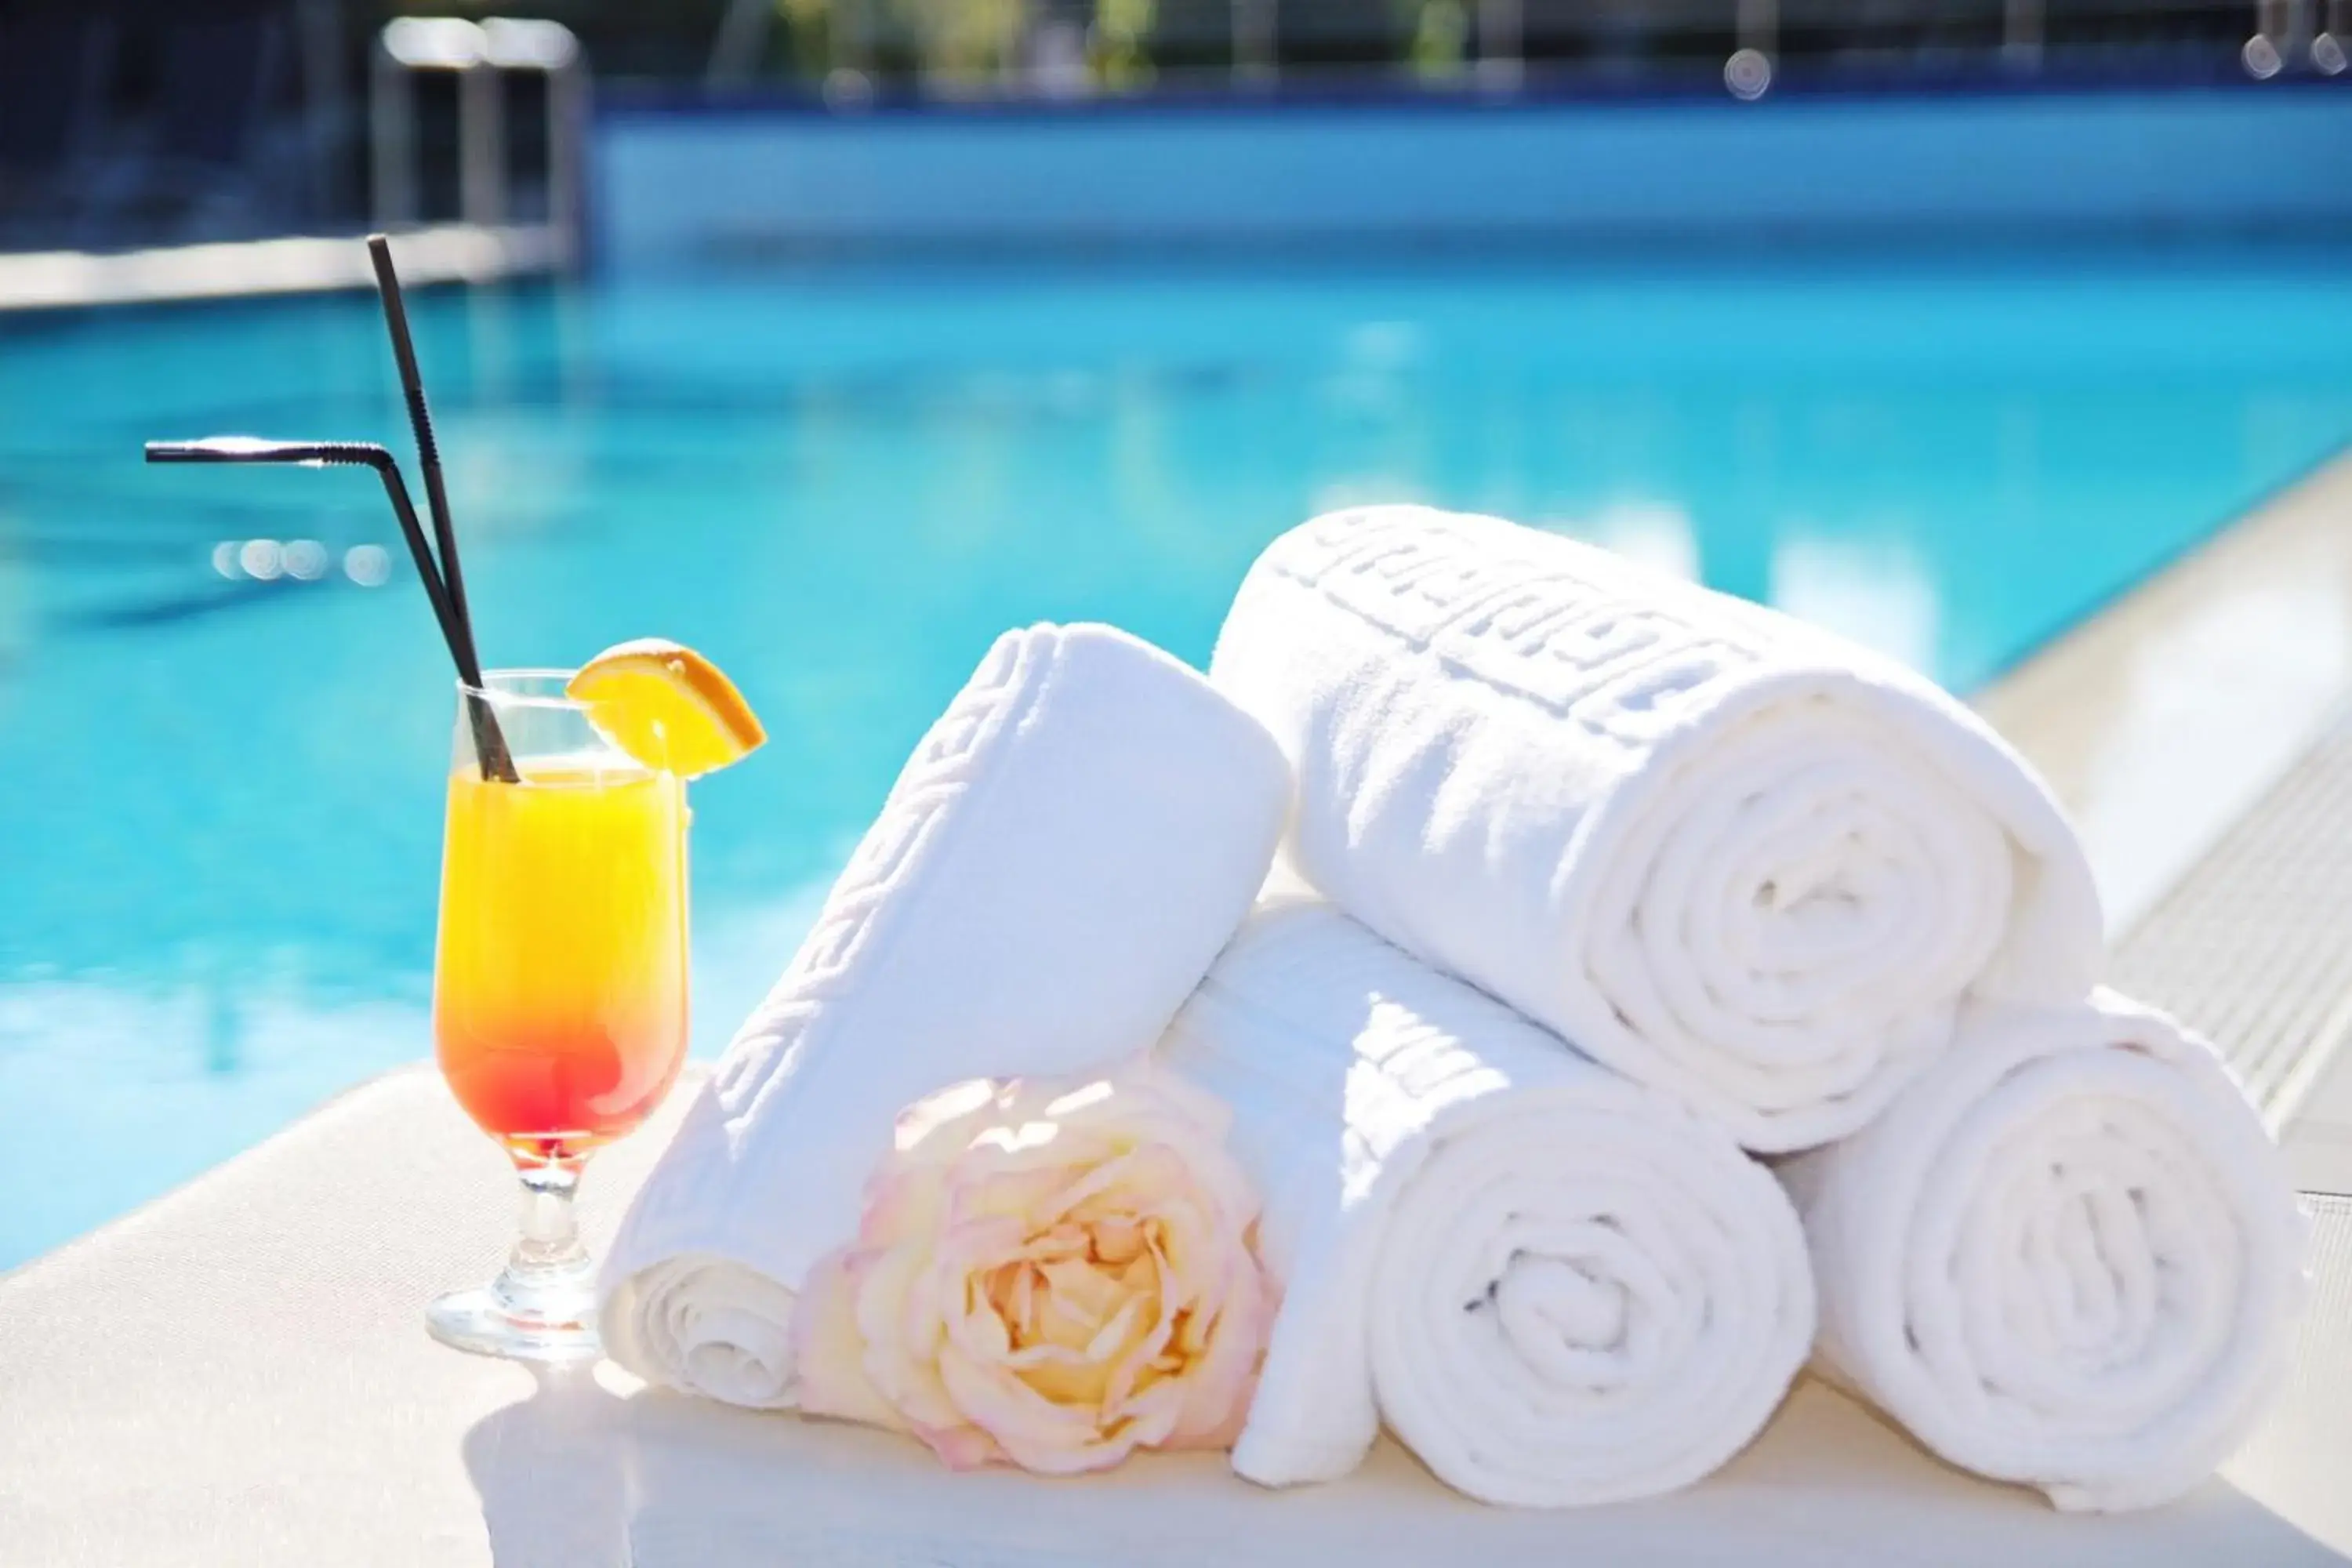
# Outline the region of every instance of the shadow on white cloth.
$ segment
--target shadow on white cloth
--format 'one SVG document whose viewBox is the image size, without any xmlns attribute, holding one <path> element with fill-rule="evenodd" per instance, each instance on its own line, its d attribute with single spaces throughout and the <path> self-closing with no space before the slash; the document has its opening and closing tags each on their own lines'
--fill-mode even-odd
<svg viewBox="0 0 2352 1568">
<path fill-rule="evenodd" d="M 609 1368 L 540 1373 L 534 1395 L 488 1415 L 467 1433 L 463 1448 L 498 1568 L 704 1568 L 804 1563 L 834 1568 L 1097 1568 L 1101 1564 L 1234 1564 L 1629 1562 L 1664 1565 L 2014 1563 L 2113 1568 L 2153 1563 L 2336 1563 L 2345 1562 L 2224 1482 L 2212 1482 L 2179 1504 L 2105 1519 L 2060 1514 L 2029 1489 L 1980 1483 L 1940 1464 L 1826 1384 L 1804 1381 L 1759 1443 L 1710 1479 L 1676 1496 L 1563 1513 L 1489 1508 L 1453 1494 L 1386 1440 L 1356 1475 L 1325 1487 L 1275 1493 L 1234 1479 L 1220 1455 L 1146 1455 L 1103 1477 L 1050 1481 L 1003 1470 L 952 1475 L 904 1437 L 783 1415 L 751 1412 L 646 1387 Z"/>
</svg>

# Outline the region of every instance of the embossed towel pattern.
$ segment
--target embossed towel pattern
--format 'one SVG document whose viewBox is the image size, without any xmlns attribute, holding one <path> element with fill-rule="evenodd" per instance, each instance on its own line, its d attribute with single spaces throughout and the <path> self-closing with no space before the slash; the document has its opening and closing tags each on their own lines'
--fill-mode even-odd
<svg viewBox="0 0 2352 1568">
<path fill-rule="evenodd" d="M 2095 983 L 2102 960 L 2100 913 L 2086 861 L 2057 807 L 2027 766 L 1972 713 L 1919 677 L 1788 616 L 1650 572 L 1594 548 L 1502 521 L 1398 505 L 1333 513 L 1285 533 L 1254 564 L 1221 632 L 1211 679 L 1269 728 L 1292 760 L 1300 795 L 1283 856 L 1290 869 L 1389 941 L 1500 997 L 1612 1068 L 1682 1097 L 1759 1152 L 1801 1150 L 1860 1128 L 1947 1048 L 1965 999 L 2073 1002 Z"/>
</svg>

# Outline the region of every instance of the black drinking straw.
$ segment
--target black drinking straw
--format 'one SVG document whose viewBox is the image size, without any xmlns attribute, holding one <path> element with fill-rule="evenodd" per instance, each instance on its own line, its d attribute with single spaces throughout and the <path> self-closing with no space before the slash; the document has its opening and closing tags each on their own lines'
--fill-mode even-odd
<svg viewBox="0 0 2352 1568">
<path fill-rule="evenodd" d="M 197 441 L 150 443 L 144 450 L 149 462 L 296 464 L 309 466 L 367 466 L 379 473 L 465 689 L 464 701 L 483 778 L 519 783 L 519 774 L 485 690 L 437 448 L 435 441 L 401 290 L 386 236 L 374 235 L 367 240 L 421 463 L 435 538 L 429 545 L 396 461 L 383 447 L 371 443 L 268 441 L 248 437 L 217 437 Z"/>
<path fill-rule="evenodd" d="M 387 235 L 368 236 L 367 244 L 415 443 L 436 545 L 446 602 L 468 664 L 476 672 L 469 683 L 478 692 L 481 688 L 479 660 L 438 450 L 431 422 L 404 304 Z M 468 707 L 484 777 L 513 782 L 519 777 L 495 719 L 485 699 L 468 696 Z"/>
<path fill-rule="evenodd" d="M 250 437 L 214 437 L 193 441 L 147 443 L 143 453 L 150 463 L 262 464 L 312 466 L 362 466 L 373 468 L 381 479 L 461 680 L 467 689 L 467 705 L 483 776 L 513 783 L 517 778 L 509 752 L 488 703 L 472 694 L 482 690 L 482 674 L 471 641 L 466 637 L 397 463 L 387 448 L 373 443 L 270 441 Z"/>
<path fill-rule="evenodd" d="M 415 442 L 448 599 L 470 653 L 476 647 L 442 468 L 404 305 L 387 236 L 376 233 L 366 239 Z"/>
<path fill-rule="evenodd" d="M 267 464 L 320 467 L 366 466 L 378 472 L 457 670 L 468 685 L 479 687 L 479 670 L 461 637 L 443 584 L 398 464 L 387 448 L 374 443 L 271 441 L 249 437 L 215 437 L 184 442 L 149 442 L 143 451 L 149 463 Z"/>
</svg>

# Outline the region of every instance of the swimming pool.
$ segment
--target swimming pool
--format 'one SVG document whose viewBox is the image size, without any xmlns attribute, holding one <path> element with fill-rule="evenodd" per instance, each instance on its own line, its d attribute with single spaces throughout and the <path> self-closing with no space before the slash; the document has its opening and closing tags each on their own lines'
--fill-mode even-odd
<svg viewBox="0 0 2352 1568">
<path fill-rule="evenodd" d="M 1421 497 L 1558 525 L 1836 625 L 1963 688 L 1977 684 L 2352 436 L 2352 364 L 2338 342 L 2352 284 L 2336 256 L 2070 259 L 1312 270 L 929 271 L 436 294 L 415 303 L 488 661 L 567 663 L 623 637 L 659 632 L 697 644 L 738 677 L 776 739 L 754 763 L 698 787 L 697 1049 L 714 1050 L 780 966 L 914 738 L 999 629 L 1034 618 L 1108 618 L 1201 661 L 1233 586 L 1265 540 L 1318 508 L 1364 497 Z M 142 439 L 226 431 L 395 439 L 402 427 L 373 303 L 355 297 L 0 323 L 0 1267 L 51 1247 L 247 1145 L 344 1084 L 424 1053 L 449 695 L 444 658 L 376 490 L 359 474 L 142 468 Z"/>
</svg>

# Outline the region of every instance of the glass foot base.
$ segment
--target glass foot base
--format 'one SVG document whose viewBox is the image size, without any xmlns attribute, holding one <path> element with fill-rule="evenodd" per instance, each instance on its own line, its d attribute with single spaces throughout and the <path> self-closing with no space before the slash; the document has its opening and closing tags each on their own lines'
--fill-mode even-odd
<svg viewBox="0 0 2352 1568">
<path fill-rule="evenodd" d="M 579 1238 L 572 1205 L 578 1179 L 577 1164 L 548 1163 L 519 1167 L 523 1192 L 519 1239 L 502 1272 L 487 1286 L 442 1297 L 426 1310 L 428 1332 L 443 1342 L 470 1352 L 532 1362 L 555 1363 L 592 1361 L 603 1353 L 595 1322 L 595 1269 Z"/>
<path fill-rule="evenodd" d="M 518 1360 L 551 1363 L 592 1362 L 603 1353 L 595 1322 L 593 1293 L 528 1292 L 520 1300 L 506 1289 L 504 1279 L 488 1286 L 454 1293 L 436 1300 L 426 1310 L 426 1327 L 435 1339 L 466 1352 Z"/>
</svg>

